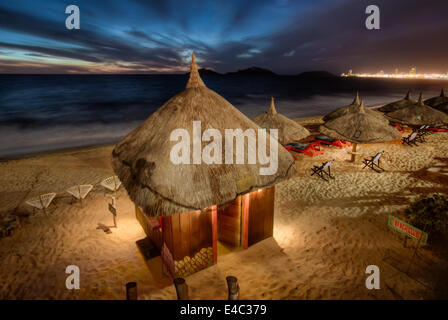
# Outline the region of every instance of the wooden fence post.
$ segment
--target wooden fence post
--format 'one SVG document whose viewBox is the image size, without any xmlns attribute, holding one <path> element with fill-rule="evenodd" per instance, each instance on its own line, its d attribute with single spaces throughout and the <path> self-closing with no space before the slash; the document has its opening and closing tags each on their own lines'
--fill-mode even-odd
<svg viewBox="0 0 448 320">
<path fill-rule="evenodd" d="M 175 280 L 174 278 L 174 283 L 176 290 L 178 300 L 189 300 L 188 291 L 188 287 L 185 281 L 185 279 L 181 278 L 176 278 Z"/>
<path fill-rule="evenodd" d="M 228 300 L 239 300 L 239 287 L 237 278 L 233 276 L 227 276 L 226 278 L 228 289 Z"/>
<path fill-rule="evenodd" d="M 126 300 L 137 300 L 137 283 L 135 282 L 130 282 L 126 283 Z"/>
</svg>

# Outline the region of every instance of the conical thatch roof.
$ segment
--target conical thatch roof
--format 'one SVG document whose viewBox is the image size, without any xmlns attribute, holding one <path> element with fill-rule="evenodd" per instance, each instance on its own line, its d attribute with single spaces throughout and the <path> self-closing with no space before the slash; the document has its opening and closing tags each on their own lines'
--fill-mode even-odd
<svg viewBox="0 0 448 320">
<path fill-rule="evenodd" d="M 274 103 L 274 99 L 272 96 L 270 107 L 268 111 L 253 118 L 253 121 L 261 127 L 268 129 L 278 129 L 278 140 L 281 144 L 285 144 L 291 142 L 297 141 L 305 138 L 309 136 L 310 132 L 305 128 L 294 121 L 282 115 L 277 113 Z"/>
<path fill-rule="evenodd" d="M 434 107 L 433 108 L 443 112 L 447 114 L 448 114 L 448 102 L 443 103 L 439 104 Z"/>
<path fill-rule="evenodd" d="M 436 107 L 436 106 L 441 104 L 448 103 L 448 96 L 445 95 L 444 89 L 442 89 L 440 95 L 436 97 L 435 97 L 425 100 L 425 105 L 427 105 L 431 107 Z"/>
<path fill-rule="evenodd" d="M 324 121 L 328 121 L 339 117 L 355 111 L 356 110 L 358 105 L 359 105 L 359 95 L 356 91 L 356 95 L 352 103 L 348 105 L 341 107 L 340 107 L 324 116 L 323 119 Z"/>
<path fill-rule="evenodd" d="M 272 185 L 296 175 L 295 163 L 291 155 L 275 141 L 267 142 L 268 154 L 271 142 L 278 151 L 278 171 L 272 175 L 260 175 L 260 168 L 267 168 L 270 164 L 260 164 L 258 158 L 256 164 L 247 164 L 249 155 L 258 154 L 258 146 L 248 145 L 246 138 L 244 145 L 245 164 L 236 164 L 236 139 L 234 139 L 233 154 L 233 164 L 225 164 L 225 153 L 231 151 L 225 148 L 225 129 L 253 129 L 256 133 L 260 128 L 222 97 L 206 87 L 200 77 L 193 55 L 190 76 L 186 89 L 174 96 L 116 145 L 112 153 L 112 167 L 122 182 L 133 202 L 151 216 L 166 216 L 171 214 L 203 209 L 212 205 L 226 203 L 245 193 Z M 194 155 L 199 153 L 212 142 L 201 142 L 202 135 L 206 129 L 217 129 L 222 136 L 222 155 L 217 151 L 217 158 L 222 164 L 207 164 L 203 161 L 195 161 Z M 184 134 L 188 133 L 190 138 L 189 147 L 184 150 L 192 164 L 173 164 L 170 155 L 174 147 L 184 140 L 177 136 L 171 140 L 172 132 L 177 129 L 183 129 Z M 193 121 L 201 121 L 201 131 L 197 130 L 193 133 Z M 216 142 L 214 136 L 210 140 Z M 199 146 L 198 153 L 195 146 Z M 176 153 L 180 157 L 182 152 Z M 207 154 L 213 155 L 214 151 Z"/>
<path fill-rule="evenodd" d="M 357 91 L 355 98 L 352 103 L 352 104 L 345 106 L 339 108 L 324 116 L 323 119 L 324 121 L 328 121 L 345 115 L 349 113 L 357 112 L 360 103 L 359 102 L 359 96 Z M 377 117 L 384 121 L 388 121 L 389 120 L 385 119 L 382 113 L 375 110 L 367 109 L 365 109 L 365 112 Z"/>
<path fill-rule="evenodd" d="M 319 128 L 320 132 L 332 138 L 349 141 L 353 143 L 371 143 L 393 141 L 401 138 L 401 134 L 397 130 L 380 119 L 366 112 L 363 100 L 357 109 L 356 112 L 347 114 L 341 117 L 331 120 L 327 122 Z"/>
<path fill-rule="evenodd" d="M 442 112 L 428 106 L 423 103 L 423 98 L 421 93 L 420 95 L 418 103 L 393 112 L 388 113 L 384 116 L 394 122 L 409 125 L 438 125 L 448 123 L 448 116 Z"/>
<path fill-rule="evenodd" d="M 412 99 L 410 95 L 410 91 L 408 91 L 404 99 L 399 100 L 388 104 L 378 108 L 378 111 L 380 111 L 384 113 L 392 112 L 406 107 L 414 104 L 418 102 L 413 99 Z"/>
</svg>

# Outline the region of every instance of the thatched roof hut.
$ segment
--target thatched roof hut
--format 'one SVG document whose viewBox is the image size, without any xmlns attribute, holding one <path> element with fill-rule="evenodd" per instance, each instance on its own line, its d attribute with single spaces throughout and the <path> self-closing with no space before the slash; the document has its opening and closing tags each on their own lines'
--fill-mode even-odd
<svg viewBox="0 0 448 320">
<path fill-rule="evenodd" d="M 414 104 L 418 102 L 413 99 L 412 99 L 410 95 L 410 91 L 408 91 L 404 99 L 399 100 L 388 104 L 378 108 L 378 111 L 380 111 L 384 113 L 392 112 L 406 107 Z"/>
<path fill-rule="evenodd" d="M 296 175 L 295 163 L 291 155 L 275 141 L 267 142 L 267 149 L 273 142 L 278 151 L 278 169 L 275 175 L 261 175 L 259 169 L 267 167 L 267 164 L 260 164 L 258 160 L 253 164 L 225 164 L 225 153 L 229 151 L 224 149 L 224 141 L 225 129 L 252 129 L 257 132 L 259 127 L 217 93 L 207 88 L 199 75 L 193 54 L 189 81 L 185 89 L 170 99 L 138 127 L 117 143 L 112 153 L 112 162 L 113 168 L 125 187 L 132 201 L 150 216 L 167 216 L 172 214 L 204 209 L 213 205 L 225 203 L 236 199 L 239 195 L 270 186 Z M 174 164 L 170 159 L 171 148 L 180 142 L 170 140 L 172 132 L 177 129 L 185 129 L 193 143 L 190 154 L 194 155 L 194 140 L 199 140 L 200 151 L 211 143 L 200 140 L 205 129 L 217 129 L 222 135 L 222 153 L 219 157 L 222 164 L 206 164 L 200 161 L 196 164 L 180 164 Z M 257 149 L 245 139 L 244 145 L 245 163 L 247 163 L 248 155 L 257 153 Z M 201 121 L 201 132 L 194 132 L 193 121 Z M 234 143 L 233 155 L 235 160 L 236 143 Z"/>
<path fill-rule="evenodd" d="M 418 126 L 423 125 L 439 125 L 443 124 L 448 123 L 448 116 L 442 112 L 428 106 L 423 103 L 423 98 L 421 93 L 417 104 L 414 104 L 396 111 L 391 112 L 386 114 L 386 118 L 390 119 L 391 121 L 403 124 L 410 125 Z"/>
<path fill-rule="evenodd" d="M 292 120 L 281 114 L 277 113 L 274 102 L 274 98 L 272 96 L 270 106 L 268 111 L 253 118 L 253 121 L 261 127 L 268 129 L 278 129 L 278 140 L 281 144 L 285 144 L 291 142 L 298 141 L 307 137 L 310 135 L 310 132 L 305 128 L 296 122 Z"/>
<path fill-rule="evenodd" d="M 353 113 L 357 111 L 360 104 L 359 100 L 359 96 L 358 91 L 352 103 L 349 105 L 341 107 L 324 116 L 322 120 L 327 121 L 332 120 L 350 113 Z M 379 118 L 380 119 L 384 121 L 388 121 L 389 120 L 385 119 L 382 113 L 375 110 L 367 109 L 365 109 L 365 112 Z"/>
<path fill-rule="evenodd" d="M 447 97 L 443 88 L 442 89 L 440 95 L 436 97 L 430 98 L 424 101 L 424 104 L 431 107 L 435 107 L 441 104 L 448 103 L 448 95 Z"/>
</svg>

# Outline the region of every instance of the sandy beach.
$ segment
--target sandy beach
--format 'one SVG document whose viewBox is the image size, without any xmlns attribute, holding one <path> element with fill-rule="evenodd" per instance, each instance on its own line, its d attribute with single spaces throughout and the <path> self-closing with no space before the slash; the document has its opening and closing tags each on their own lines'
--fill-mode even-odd
<svg viewBox="0 0 448 320">
<path fill-rule="evenodd" d="M 348 148 L 323 147 L 326 153 L 313 157 L 295 154 L 298 176 L 276 186 L 274 236 L 247 249 L 220 255 L 217 264 L 186 278 L 192 299 L 226 299 L 227 291 L 225 277 L 231 275 L 238 277 L 241 299 L 422 299 L 439 298 L 441 282 L 439 276 L 443 270 L 448 270 L 448 258 L 431 247 L 420 250 L 409 276 L 400 269 L 407 266 L 414 252 L 413 248 L 403 246 L 403 239 L 387 227 L 387 218 L 389 214 L 399 217 L 410 201 L 438 192 L 448 194 L 448 133 L 437 133 L 427 136 L 427 142 L 416 147 L 404 146 L 399 142 L 365 145 L 359 146 L 360 158 L 354 163 L 349 162 Z M 136 242 L 146 237 L 135 216 L 134 206 L 123 187 L 119 189 L 117 203 L 119 227 L 108 234 L 97 228 L 98 222 L 110 226 L 113 219 L 107 207 L 111 194 L 98 184 L 103 179 L 114 174 L 109 161 L 113 146 L 104 146 L 42 155 L 0 162 L 0 215 L 12 214 L 19 216 L 22 225 L 10 237 L 0 238 L 0 299 L 125 299 L 125 282 L 137 281 L 139 299 L 176 299 L 175 290 L 167 278 L 162 276 L 160 258 L 147 259 L 141 253 Z M 26 205 L 25 200 L 47 192 L 58 193 L 46 215 Z M 335 158 L 332 168 L 335 179 L 328 183 L 311 174 L 311 167 Z M 81 290 L 72 291 L 65 289 L 67 265 L 77 265 L 81 272 Z M 77 184 L 96 184 L 81 206 L 64 190 Z M 368 291 L 365 286 L 367 265 L 377 265 L 381 271 L 381 289 Z M 361 159 L 385 150 L 381 164 L 387 171 L 381 174 L 362 166 Z M 315 134 L 321 118 L 295 119 Z"/>
</svg>

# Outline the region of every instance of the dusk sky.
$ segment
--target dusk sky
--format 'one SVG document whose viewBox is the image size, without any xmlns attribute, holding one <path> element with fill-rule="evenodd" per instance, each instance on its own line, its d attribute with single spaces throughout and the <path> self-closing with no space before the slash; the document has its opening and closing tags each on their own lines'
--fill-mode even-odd
<svg viewBox="0 0 448 320">
<path fill-rule="evenodd" d="M 186 1 L 111 0 L 107 1 L 17 0 L 1 0 L 0 5 L 0 73 L 168 73 L 185 72 L 188 68 L 191 52 L 195 52 L 199 66 L 211 68 L 219 72 L 226 72 L 253 66 L 267 68 L 279 74 L 294 74 L 311 70 L 326 70 L 337 74 L 349 70 L 371 72 L 380 70 L 391 71 L 397 68 L 404 72 L 415 66 L 419 72 L 448 72 L 448 0 L 378 0 L 374 1 L 354 0 L 318 0 L 308 1 L 274 0 L 243 1 L 239 0 L 211 1 L 190 0 Z M 372 3 L 380 7 L 381 30 L 367 30 L 365 26 L 365 8 Z M 65 8 L 73 3 L 80 8 L 81 30 L 68 30 L 65 26 L 66 15 Z"/>
</svg>

